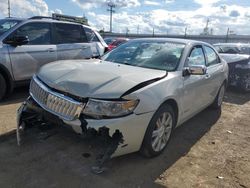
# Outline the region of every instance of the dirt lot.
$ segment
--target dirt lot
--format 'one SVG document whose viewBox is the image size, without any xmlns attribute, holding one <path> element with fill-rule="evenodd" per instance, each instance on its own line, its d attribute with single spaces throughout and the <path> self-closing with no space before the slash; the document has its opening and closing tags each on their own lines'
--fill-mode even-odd
<svg viewBox="0 0 250 188">
<path fill-rule="evenodd" d="M 0 137 L 0 187 L 6 188 L 11 187 L 105 187 L 191 187 L 238 187 L 242 188 L 250 187 L 250 94 L 240 94 L 239 92 L 230 90 L 226 93 L 224 105 L 221 112 L 208 109 L 202 112 L 187 122 L 176 130 L 168 147 L 163 154 L 156 158 L 152 159 L 145 159 L 136 153 L 113 159 L 107 165 L 107 171 L 100 175 L 94 175 L 89 171 L 94 160 L 94 155 L 89 145 L 73 133 L 63 128 L 59 128 L 51 132 L 50 137 L 43 137 L 40 132 L 29 135 L 21 147 L 16 147 L 16 142 L 15 135 L 4 136 Z M 15 112 L 20 103 L 27 95 L 27 88 L 17 90 L 15 94 L 9 99 L 0 104 L 0 133 L 2 134 L 15 128 Z M 91 157 L 83 157 L 83 153 L 89 153 Z"/>
</svg>

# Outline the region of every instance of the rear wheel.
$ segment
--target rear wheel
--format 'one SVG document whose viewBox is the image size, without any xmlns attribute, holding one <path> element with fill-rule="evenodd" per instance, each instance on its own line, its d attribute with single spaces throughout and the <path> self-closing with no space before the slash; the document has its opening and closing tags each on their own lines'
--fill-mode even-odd
<svg viewBox="0 0 250 188">
<path fill-rule="evenodd" d="M 6 93 L 7 85 L 6 86 L 6 81 L 2 75 L 1 73 L 0 76 L 0 102 L 2 100 Z"/>
<path fill-rule="evenodd" d="M 160 154 L 166 147 L 169 141 L 174 127 L 176 122 L 175 115 L 173 109 L 170 105 L 162 105 L 157 111 L 152 118 L 147 129 L 140 152 L 141 152 L 141 154 L 147 157 L 154 157 Z"/>
<path fill-rule="evenodd" d="M 226 88 L 226 87 L 225 83 L 223 83 L 219 90 L 217 95 L 212 105 L 211 106 L 212 108 L 217 109 L 221 108 L 221 107 L 223 100 Z"/>
</svg>

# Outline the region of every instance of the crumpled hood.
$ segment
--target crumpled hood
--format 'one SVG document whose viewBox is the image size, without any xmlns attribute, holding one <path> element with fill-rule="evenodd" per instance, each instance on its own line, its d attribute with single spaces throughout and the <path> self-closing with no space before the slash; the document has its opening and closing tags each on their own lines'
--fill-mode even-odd
<svg viewBox="0 0 250 188">
<path fill-rule="evenodd" d="M 91 60 L 73 60 L 59 61 L 47 64 L 40 69 L 37 75 L 42 81 L 52 88 L 75 95 L 80 97 L 105 98 L 118 98 L 127 91 L 133 87 L 143 82 L 157 78 L 165 77 L 167 71 L 148 69 L 144 68 L 118 64 L 114 63 L 101 61 L 102 60 L 93 59 Z"/>
<path fill-rule="evenodd" d="M 224 54 L 220 53 L 220 56 L 228 63 L 240 62 L 246 60 L 250 59 L 250 56 L 249 55 L 239 54 Z"/>
</svg>

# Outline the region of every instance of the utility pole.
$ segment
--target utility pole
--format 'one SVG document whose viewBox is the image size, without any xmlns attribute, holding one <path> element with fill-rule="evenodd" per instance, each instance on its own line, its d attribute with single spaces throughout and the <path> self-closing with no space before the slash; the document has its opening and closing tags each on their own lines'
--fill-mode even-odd
<svg viewBox="0 0 250 188">
<path fill-rule="evenodd" d="M 112 33 L 112 16 L 114 12 L 115 14 L 115 10 L 112 10 L 115 8 L 115 4 L 114 3 L 110 1 L 109 3 L 108 1 L 108 7 L 110 7 L 106 10 L 110 12 L 110 33 Z"/>
<path fill-rule="evenodd" d="M 185 27 L 185 39 L 187 35 L 187 27 Z"/>
<path fill-rule="evenodd" d="M 127 26 L 126 31 L 126 37 L 128 37 L 129 30 Z"/>
<path fill-rule="evenodd" d="M 155 34 L 154 28 L 153 29 L 153 38 Z"/>
<path fill-rule="evenodd" d="M 8 17 L 10 18 L 11 15 L 10 10 L 10 0 L 8 0 Z"/>
<path fill-rule="evenodd" d="M 137 27 L 137 34 L 139 34 L 139 24 Z"/>
<path fill-rule="evenodd" d="M 227 31 L 226 40 L 226 44 L 228 41 L 230 29 L 228 27 Z"/>
</svg>

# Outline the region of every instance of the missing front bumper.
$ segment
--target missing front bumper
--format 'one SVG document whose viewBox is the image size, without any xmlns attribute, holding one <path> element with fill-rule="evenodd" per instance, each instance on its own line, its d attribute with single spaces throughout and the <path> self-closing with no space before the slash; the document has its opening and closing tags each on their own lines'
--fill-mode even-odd
<svg viewBox="0 0 250 188">
<path fill-rule="evenodd" d="M 64 121 L 56 116 L 49 113 L 43 109 L 30 97 L 20 106 L 17 112 L 17 141 L 19 146 L 23 142 L 22 137 L 26 136 L 23 134 L 27 129 L 44 124 L 55 124 L 69 127 L 79 134 L 88 139 L 100 139 L 103 146 L 103 149 L 98 155 L 94 169 L 95 173 L 101 173 L 103 164 L 113 157 L 118 156 L 137 151 L 140 149 L 148 123 L 150 120 L 153 113 L 149 113 L 140 115 L 136 115 L 134 114 L 127 117 L 116 119 L 98 120 L 90 119 L 86 120 L 82 117 L 74 121 Z"/>
</svg>

